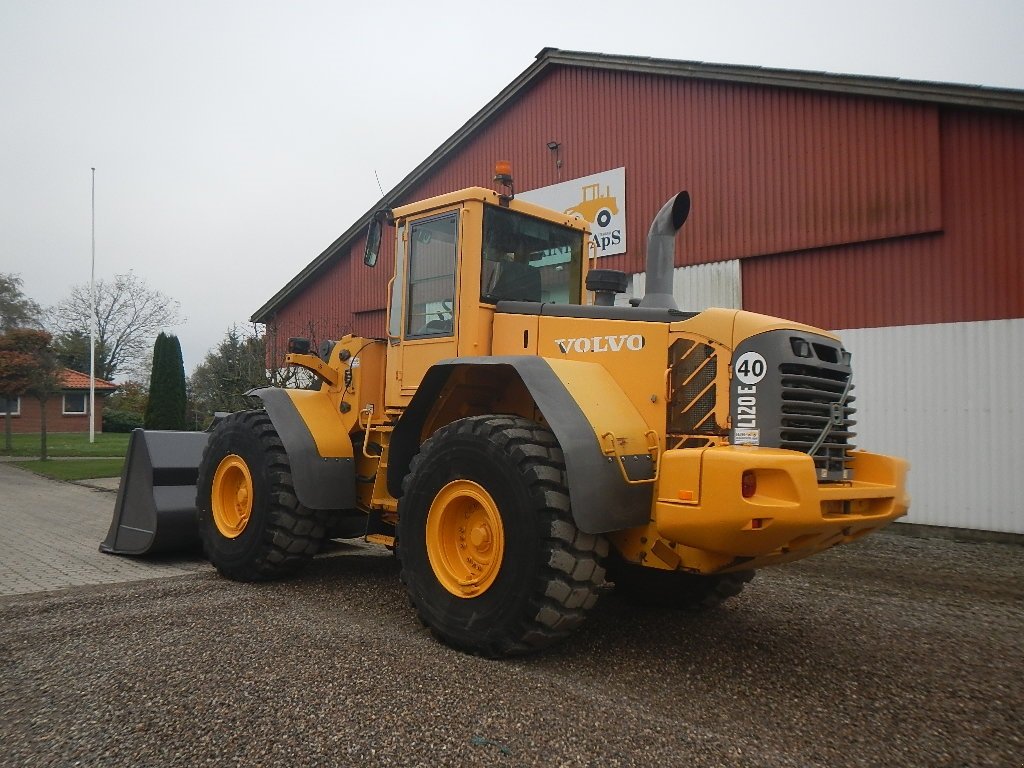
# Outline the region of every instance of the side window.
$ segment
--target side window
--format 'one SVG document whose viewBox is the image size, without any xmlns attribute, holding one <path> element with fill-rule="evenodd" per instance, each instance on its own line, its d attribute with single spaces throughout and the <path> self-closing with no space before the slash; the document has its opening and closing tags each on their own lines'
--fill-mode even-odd
<svg viewBox="0 0 1024 768">
<path fill-rule="evenodd" d="M 396 241 L 396 256 L 395 279 L 392 285 L 391 291 L 390 314 L 388 322 L 388 335 L 395 343 L 401 335 L 401 320 L 403 313 L 403 301 L 405 293 L 405 264 L 406 250 L 405 225 L 401 223 Z"/>
<path fill-rule="evenodd" d="M 456 278 L 458 215 L 456 211 L 436 217 L 414 223 L 410 226 L 408 247 L 409 263 L 406 309 L 406 337 L 453 336 L 453 324 Z"/>
</svg>

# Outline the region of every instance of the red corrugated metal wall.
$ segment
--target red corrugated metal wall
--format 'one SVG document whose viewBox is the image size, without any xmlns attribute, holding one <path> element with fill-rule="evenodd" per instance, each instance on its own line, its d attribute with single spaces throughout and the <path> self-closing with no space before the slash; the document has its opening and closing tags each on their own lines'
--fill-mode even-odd
<svg viewBox="0 0 1024 768">
<path fill-rule="evenodd" d="M 794 317 L 822 327 L 838 329 L 1016 318 L 1024 316 L 1024 216 L 1019 215 L 1024 201 L 1024 118 L 944 108 L 941 116 L 943 229 L 940 233 L 747 260 L 742 265 L 744 307 L 758 312 Z"/>
<path fill-rule="evenodd" d="M 626 167 L 628 254 L 608 258 L 602 266 L 642 272 L 647 223 L 662 203 L 683 186 L 691 191 L 694 210 L 681 238 L 680 265 L 743 258 L 744 306 L 834 328 L 1021 315 L 1020 216 L 1024 119 L 1008 116 L 838 94 L 692 80 L 582 68 L 552 68 L 485 125 L 398 204 L 463 187 L 489 184 L 495 159 L 512 160 L 518 189 L 527 190 L 621 166 Z M 381 336 L 387 283 L 394 257 L 388 246 L 375 270 L 364 269 L 360 258 L 339 258 L 277 315 L 282 336 L 319 324 L 325 336 L 347 332 Z M 561 170 L 546 143 L 560 141 Z M 353 244 L 351 254 L 361 254 L 362 241 Z"/>
</svg>

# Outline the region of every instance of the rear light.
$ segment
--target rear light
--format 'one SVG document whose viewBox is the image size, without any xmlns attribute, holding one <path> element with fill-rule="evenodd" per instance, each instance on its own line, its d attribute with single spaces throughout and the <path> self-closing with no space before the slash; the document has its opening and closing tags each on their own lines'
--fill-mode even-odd
<svg viewBox="0 0 1024 768">
<path fill-rule="evenodd" d="M 755 495 L 757 488 L 756 472 L 750 470 L 743 472 L 741 482 L 741 493 L 743 498 L 750 498 Z"/>
</svg>

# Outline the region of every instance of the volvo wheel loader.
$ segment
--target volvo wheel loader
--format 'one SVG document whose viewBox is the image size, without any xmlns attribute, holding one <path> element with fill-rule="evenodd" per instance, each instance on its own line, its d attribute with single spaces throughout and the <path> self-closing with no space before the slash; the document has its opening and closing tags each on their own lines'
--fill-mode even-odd
<svg viewBox="0 0 1024 768">
<path fill-rule="evenodd" d="M 639 601 L 691 608 L 708 607 L 740 591 L 757 569 L 799 559 L 877 530 L 907 512 L 906 462 L 855 448 L 851 356 L 833 334 L 798 323 L 733 309 L 682 312 L 671 297 L 675 236 L 690 211 L 686 192 L 671 198 L 652 221 L 648 239 L 647 295 L 624 306 L 615 303 L 628 284 L 624 272 L 593 268 L 586 220 L 515 199 L 510 172 L 500 168 L 495 189 L 471 188 L 378 213 L 370 225 L 364 262 L 374 267 L 384 230 L 394 233 L 397 263 L 388 290 L 386 335 L 379 339 L 348 336 L 321 344 L 315 355 L 306 339 L 290 339 L 287 363 L 310 370 L 320 382 L 316 389 L 259 389 L 260 408 L 223 417 L 207 437 L 197 472 L 177 474 L 177 485 L 196 489 L 197 533 L 211 562 L 228 578 L 249 581 L 289 575 L 316 553 L 326 537 L 365 539 L 395 548 L 405 588 L 422 622 L 441 640 L 467 652 L 495 657 L 534 651 L 560 640 L 581 624 L 601 590 L 613 583 Z M 159 487 L 161 440 L 174 444 L 181 438 L 138 433 L 137 459 L 154 495 L 131 507 L 132 472 L 128 468 L 106 549 L 118 552 L 119 525 L 152 527 L 182 501 L 159 501 Z"/>
</svg>

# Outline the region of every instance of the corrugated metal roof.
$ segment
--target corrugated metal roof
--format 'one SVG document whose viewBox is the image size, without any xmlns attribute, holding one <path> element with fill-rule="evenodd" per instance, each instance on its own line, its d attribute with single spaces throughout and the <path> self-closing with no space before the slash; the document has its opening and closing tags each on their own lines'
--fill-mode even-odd
<svg viewBox="0 0 1024 768">
<path fill-rule="evenodd" d="M 720 81 L 777 88 L 796 89 L 1015 112 L 1024 112 L 1024 91 L 887 78 L 716 64 L 710 63 L 569 51 L 547 48 L 539 53 L 534 63 L 514 80 L 421 163 L 347 230 L 252 315 L 254 322 L 265 322 L 303 288 L 307 281 L 348 250 L 361 236 L 373 212 L 391 202 L 399 201 L 446 161 L 449 155 L 469 140 L 473 135 L 551 67 L 564 67 L 637 73 L 702 81 Z"/>
</svg>

